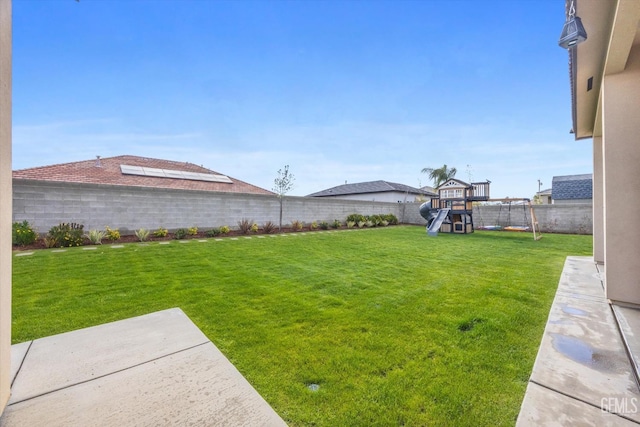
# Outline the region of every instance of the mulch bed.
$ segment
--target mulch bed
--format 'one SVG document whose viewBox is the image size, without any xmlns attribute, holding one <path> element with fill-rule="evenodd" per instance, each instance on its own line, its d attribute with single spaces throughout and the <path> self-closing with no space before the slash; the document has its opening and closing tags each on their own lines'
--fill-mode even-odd
<svg viewBox="0 0 640 427">
<path fill-rule="evenodd" d="M 14 246 L 13 251 L 28 251 L 33 250 L 46 249 L 43 238 L 40 238 L 30 245 L 20 246 Z M 103 245 L 129 243 L 139 242 L 139 239 L 133 234 L 129 235 L 122 235 L 119 240 L 113 241 L 103 239 Z M 275 230 L 270 234 L 305 232 L 327 231 L 320 228 L 313 230 L 304 227 L 302 230 L 294 230 L 289 227 L 283 227 L 281 231 Z M 170 233 L 165 237 L 159 237 L 149 236 L 147 242 L 160 241 L 176 240 L 175 233 Z M 195 235 L 188 235 L 182 240 L 197 239 L 206 239 L 211 238 L 206 235 L 206 231 L 200 231 Z M 224 238 L 241 236 L 245 236 L 241 231 L 237 230 L 231 230 L 229 233 L 217 236 L 214 238 Z M 262 229 L 257 232 L 246 234 L 246 236 L 263 235 L 265 234 Z M 86 238 L 83 246 L 94 246 Z M 346 229 L 347 227 L 343 226 L 339 228 L 331 228 L 328 230 L 333 230 Z"/>
</svg>

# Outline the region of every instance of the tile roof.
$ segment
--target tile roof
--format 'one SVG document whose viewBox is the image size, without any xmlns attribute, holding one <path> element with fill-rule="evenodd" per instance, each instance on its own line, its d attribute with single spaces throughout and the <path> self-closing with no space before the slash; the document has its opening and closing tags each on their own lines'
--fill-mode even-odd
<svg viewBox="0 0 640 427">
<path fill-rule="evenodd" d="M 552 182 L 552 198 L 555 200 L 590 199 L 593 197 L 592 182 L 593 181 L 592 174 L 583 174 L 579 175 L 554 176 Z"/>
<path fill-rule="evenodd" d="M 399 192 L 422 195 L 423 194 L 430 195 L 430 193 L 416 188 L 401 184 L 389 182 L 382 180 L 374 181 L 358 183 L 346 184 L 341 185 L 310 194 L 306 197 L 323 197 L 358 194 L 371 193 L 394 192 Z M 435 193 L 431 193 L 431 195 L 435 195 Z"/>
<path fill-rule="evenodd" d="M 222 175 L 209 169 L 187 162 L 180 162 L 127 155 L 112 157 L 32 168 L 13 171 L 13 178 L 18 179 L 78 183 L 83 183 L 162 188 L 207 191 L 240 193 L 263 194 L 273 195 L 275 193 L 231 177 L 232 183 L 201 181 L 196 180 L 123 174 L 120 167 L 124 165 L 170 170 Z"/>
</svg>

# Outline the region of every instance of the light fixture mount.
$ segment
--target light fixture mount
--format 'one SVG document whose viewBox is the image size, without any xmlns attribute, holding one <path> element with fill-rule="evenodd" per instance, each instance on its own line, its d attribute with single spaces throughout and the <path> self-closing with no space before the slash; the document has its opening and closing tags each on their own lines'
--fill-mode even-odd
<svg viewBox="0 0 640 427">
<path fill-rule="evenodd" d="M 568 16 L 566 21 L 564 24 L 560 38 L 558 43 L 561 48 L 569 49 L 586 40 L 587 38 L 587 34 L 580 18 L 575 15 L 575 6 L 572 0 L 570 7 Z"/>
</svg>

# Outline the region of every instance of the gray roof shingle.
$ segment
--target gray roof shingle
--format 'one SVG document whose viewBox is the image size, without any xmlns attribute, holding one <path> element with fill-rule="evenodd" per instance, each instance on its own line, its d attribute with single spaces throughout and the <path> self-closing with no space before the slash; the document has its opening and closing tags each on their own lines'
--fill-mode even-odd
<svg viewBox="0 0 640 427">
<path fill-rule="evenodd" d="M 552 199 L 557 200 L 588 199 L 592 199 L 593 195 L 593 179 L 592 174 L 583 174 L 579 175 L 554 176 L 552 182 Z"/>
<path fill-rule="evenodd" d="M 370 193 L 392 192 L 393 191 L 402 192 L 412 194 L 418 194 L 435 195 L 434 193 L 430 193 L 416 188 L 401 184 L 389 182 L 382 180 L 374 181 L 358 183 L 346 184 L 341 185 L 317 192 L 308 195 L 307 197 L 324 197 Z"/>
</svg>

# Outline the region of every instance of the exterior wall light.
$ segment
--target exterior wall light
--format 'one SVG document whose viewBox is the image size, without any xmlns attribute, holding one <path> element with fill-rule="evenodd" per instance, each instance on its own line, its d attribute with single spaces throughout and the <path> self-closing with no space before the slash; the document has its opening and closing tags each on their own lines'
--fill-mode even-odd
<svg viewBox="0 0 640 427">
<path fill-rule="evenodd" d="M 575 16 L 575 8 L 573 0 L 571 4 L 568 17 L 564 24 L 560 38 L 558 43 L 561 48 L 569 49 L 586 40 L 587 38 L 587 33 L 579 17 Z"/>
</svg>

